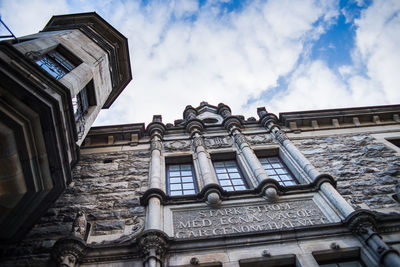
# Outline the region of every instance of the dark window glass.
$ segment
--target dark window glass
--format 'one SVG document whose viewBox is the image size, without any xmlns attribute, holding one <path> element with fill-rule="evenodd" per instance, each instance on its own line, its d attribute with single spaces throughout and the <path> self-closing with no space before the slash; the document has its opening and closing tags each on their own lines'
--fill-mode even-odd
<svg viewBox="0 0 400 267">
<path fill-rule="evenodd" d="M 279 157 L 264 157 L 266 158 L 261 158 L 259 159 L 263 167 L 266 171 L 268 175 L 271 179 L 274 179 L 284 186 L 288 186 L 298 184 L 296 180 L 285 165 L 281 160 Z"/>
<path fill-rule="evenodd" d="M 86 113 L 87 113 L 89 105 L 88 98 L 87 89 L 85 86 L 78 94 L 72 98 L 72 103 L 74 111 L 75 119 L 75 121 L 77 121 Z"/>
<path fill-rule="evenodd" d="M 358 261 L 356 260 L 353 261 L 345 261 L 337 263 L 320 264 L 319 266 L 324 267 L 361 267 L 365 266 Z"/>
<path fill-rule="evenodd" d="M 237 164 L 235 160 L 231 160 L 229 161 L 223 161 L 215 162 L 213 163 L 216 175 L 219 183 L 225 191 L 233 191 L 249 189 L 239 169 Z"/>
<path fill-rule="evenodd" d="M 171 164 L 167 166 L 167 176 L 168 194 L 172 196 L 191 195 L 197 193 L 197 187 L 194 175 L 194 172 L 192 164 Z"/>
<path fill-rule="evenodd" d="M 56 79 L 60 79 L 66 74 L 75 68 L 76 66 L 59 52 L 56 50 L 54 50 L 49 52 L 45 55 L 39 59 L 35 61 L 39 66 L 45 70 Z"/>
</svg>

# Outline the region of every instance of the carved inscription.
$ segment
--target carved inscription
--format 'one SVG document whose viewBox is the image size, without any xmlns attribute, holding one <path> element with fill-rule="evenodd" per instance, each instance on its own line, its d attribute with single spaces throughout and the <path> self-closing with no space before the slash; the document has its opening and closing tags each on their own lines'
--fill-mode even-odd
<svg viewBox="0 0 400 267">
<path fill-rule="evenodd" d="M 270 204 L 257 204 L 241 206 L 226 207 L 215 209 L 197 209 L 173 212 L 173 218 L 174 234 L 176 238 L 187 238 L 225 235 L 258 231 L 262 231 L 286 229 L 297 227 L 314 225 L 328 223 L 329 221 L 317 206 L 312 200 L 298 200 L 298 201 Z"/>
</svg>

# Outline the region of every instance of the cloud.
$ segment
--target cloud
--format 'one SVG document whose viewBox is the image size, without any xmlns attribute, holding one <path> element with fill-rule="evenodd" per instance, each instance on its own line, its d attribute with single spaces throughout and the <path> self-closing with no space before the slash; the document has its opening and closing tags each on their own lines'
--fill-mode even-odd
<svg viewBox="0 0 400 267">
<path fill-rule="evenodd" d="M 313 43 L 336 22 L 340 12 L 339 1 L 267 1 L 249 0 L 240 4 L 240 8 L 236 8 L 226 1 L 208 1 L 200 3 L 190 0 L 162 1 L 124 1 L 120 0 L 88 1 L 79 0 L 33 1 L 20 0 L 16 1 L 1 1 L 0 8 L 3 17 L 18 35 L 34 33 L 41 29 L 53 14 L 95 11 L 128 38 L 134 79 L 110 108 L 101 112 L 96 124 L 100 125 L 121 123 L 150 122 L 153 114 L 162 114 L 165 122 L 171 122 L 182 117 L 183 108 L 188 104 L 196 106 L 202 101 L 207 101 L 211 104 L 226 103 L 232 108 L 233 113 L 256 117 L 256 107 L 263 106 L 274 112 L 320 108 L 328 108 L 392 103 L 400 101 L 399 76 L 396 72 L 400 67 L 400 59 L 398 46 L 400 35 L 398 1 L 377 1 L 363 11 L 359 19 L 353 21 L 356 32 L 352 54 L 353 63 L 332 69 L 322 60 L 309 58 Z"/>
<path fill-rule="evenodd" d="M 264 91 L 276 86 L 278 78 L 292 71 L 303 49 L 306 41 L 315 38 L 324 31 L 320 28 L 316 29 L 313 25 L 320 20 L 327 23 L 336 15 L 335 5 L 309 1 L 303 1 L 293 4 L 293 1 L 250 1 L 242 9 L 221 13 L 217 3 L 209 3 L 197 8 L 190 9 L 191 14 L 196 16 L 191 20 L 172 19 L 176 12 L 176 4 L 158 4 L 156 9 L 150 6 L 136 14 L 125 8 L 121 16 L 128 18 L 118 24 L 121 31 L 128 36 L 131 48 L 134 81 L 125 91 L 110 110 L 103 113 L 98 121 L 99 124 L 113 123 L 116 112 L 122 122 L 143 121 L 150 122 L 152 114 L 162 114 L 166 123 L 182 117 L 182 111 L 187 104 L 197 105 L 202 101 L 207 101 L 212 104 L 223 102 L 231 106 L 234 113 L 255 116 L 256 109 L 250 110 L 245 105 L 249 98 L 258 98 Z"/>
<path fill-rule="evenodd" d="M 280 93 L 270 100 L 259 100 L 250 107 L 255 109 L 255 105 L 266 106 L 273 112 L 343 107 L 352 107 L 356 106 L 392 104 L 400 102 L 400 77 L 397 73 L 400 68 L 400 50 L 398 46 L 400 39 L 400 3 L 396 1 L 375 1 L 372 5 L 363 11 L 360 18 L 355 20 L 354 24 L 356 28 L 355 37 L 355 44 L 352 54 L 353 64 L 339 66 L 337 70 L 328 68 L 326 61 L 307 59 L 299 64 L 293 74 L 289 76 L 287 89 Z"/>
</svg>

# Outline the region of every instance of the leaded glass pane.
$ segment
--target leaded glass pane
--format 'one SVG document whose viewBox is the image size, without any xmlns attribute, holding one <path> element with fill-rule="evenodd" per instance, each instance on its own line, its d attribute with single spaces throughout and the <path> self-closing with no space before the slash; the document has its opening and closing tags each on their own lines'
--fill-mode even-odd
<svg viewBox="0 0 400 267">
<path fill-rule="evenodd" d="M 270 178 L 278 181 L 280 185 L 288 186 L 297 184 L 297 182 L 293 176 L 284 164 L 280 159 L 279 157 L 268 157 L 266 158 L 260 158 L 260 162 L 261 162 L 263 167 Z"/>
<path fill-rule="evenodd" d="M 191 164 L 172 164 L 167 166 L 167 179 L 168 191 L 171 196 L 195 194 L 197 190 L 196 184 Z"/>
<path fill-rule="evenodd" d="M 230 191 L 239 190 L 243 190 L 247 189 L 247 186 L 243 178 L 237 165 L 236 161 L 223 161 L 221 162 L 217 162 L 213 163 L 217 178 L 219 183 L 223 188 L 225 190 Z M 238 186 L 233 187 L 232 184 Z"/>
</svg>

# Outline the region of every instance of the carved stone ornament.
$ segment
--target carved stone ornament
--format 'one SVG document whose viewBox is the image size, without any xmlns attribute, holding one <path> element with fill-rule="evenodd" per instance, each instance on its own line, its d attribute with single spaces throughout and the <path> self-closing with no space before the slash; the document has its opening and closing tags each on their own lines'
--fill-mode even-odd
<svg viewBox="0 0 400 267">
<path fill-rule="evenodd" d="M 30 51 L 25 53 L 25 57 L 29 58 L 30 60 L 35 61 L 39 60 L 43 55 L 40 52 L 36 51 Z"/>
<path fill-rule="evenodd" d="M 162 145 L 161 141 L 157 140 L 152 140 L 151 143 L 151 151 L 156 150 L 157 150 L 161 151 L 162 147 Z"/>
<path fill-rule="evenodd" d="M 214 148 L 218 148 L 231 147 L 233 144 L 233 140 L 231 137 L 227 136 L 223 136 L 221 137 L 213 137 L 207 138 L 204 140 L 206 147 L 210 149 Z"/>
<path fill-rule="evenodd" d="M 241 133 L 240 132 L 236 132 L 234 135 L 234 137 L 236 141 L 237 144 L 240 145 L 244 144 L 248 144 L 246 137 Z"/>
<path fill-rule="evenodd" d="M 196 136 L 198 137 L 194 137 L 193 140 L 193 146 L 196 148 L 200 146 L 204 146 L 203 147 L 205 146 L 203 137 L 201 136 Z"/>
<path fill-rule="evenodd" d="M 277 130 L 276 133 L 275 138 L 279 141 L 277 142 L 282 143 L 286 140 L 288 140 L 287 136 L 286 135 L 283 131 L 279 130 Z"/>
<path fill-rule="evenodd" d="M 252 135 L 246 135 L 246 138 L 248 142 L 252 145 L 256 145 L 272 143 L 273 141 L 273 139 L 271 135 L 269 134 L 254 134 Z"/>
<path fill-rule="evenodd" d="M 61 239 L 56 242 L 51 253 L 53 258 L 59 266 L 66 267 L 75 267 L 84 256 L 86 252 L 86 247 L 83 241 L 78 239 L 70 238 L 64 238 L 66 239 Z"/>
<path fill-rule="evenodd" d="M 175 151 L 180 151 L 189 150 L 191 146 L 191 142 L 188 140 L 175 140 L 173 141 L 165 141 L 163 142 L 164 150 L 168 152 Z"/>
<path fill-rule="evenodd" d="M 108 240 L 101 242 L 102 245 L 107 244 L 111 244 L 116 243 L 114 244 L 119 244 L 132 241 L 141 233 L 143 232 L 145 223 L 143 219 L 137 216 L 135 216 L 131 219 L 129 219 L 125 221 L 125 228 L 127 229 L 128 233 L 125 234 L 116 239 L 110 240 Z"/>
<path fill-rule="evenodd" d="M 376 231 L 376 222 L 374 216 L 368 212 L 364 212 L 363 210 L 359 210 L 357 211 L 352 213 L 348 219 L 346 219 L 349 229 L 353 232 L 359 234 L 365 234 L 368 228 L 369 229 L 373 231 Z"/>
<path fill-rule="evenodd" d="M 153 258 L 160 262 L 162 262 L 165 254 L 168 248 L 168 241 L 167 243 L 168 238 L 163 232 L 157 231 L 148 231 L 150 232 L 145 232 L 140 238 L 138 244 L 138 246 L 142 255 L 142 258 L 144 258 L 144 262 L 148 261 L 151 258 Z"/>
<path fill-rule="evenodd" d="M 73 236 L 77 238 L 84 240 L 87 228 L 87 223 L 86 214 L 82 211 L 78 211 L 78 212 L 73 223 L 71 231 L 72 235 Z"/>
</svg>

